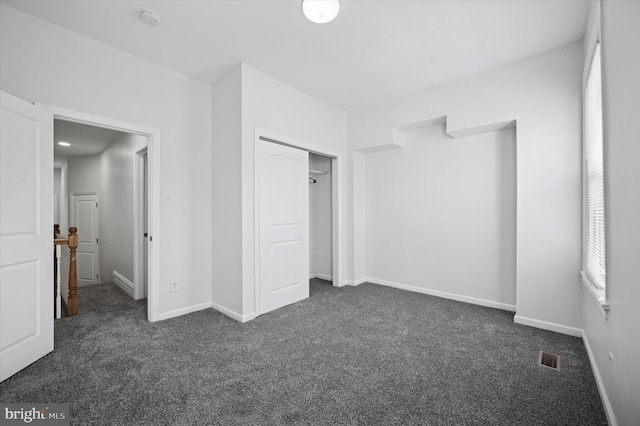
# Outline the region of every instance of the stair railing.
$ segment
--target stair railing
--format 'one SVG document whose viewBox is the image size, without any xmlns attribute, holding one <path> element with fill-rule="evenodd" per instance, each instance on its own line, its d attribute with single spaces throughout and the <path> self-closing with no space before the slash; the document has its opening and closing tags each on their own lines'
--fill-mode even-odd
<svg viewBox="0 0 640 426">
<path fill-rule="evenodd" d="M 65 238 L 59 235 L 59 225 L 54 225 L 54 309 L 56 318 L 61 317 L 57 311 L 57 300 L 59 296 L 58 273 L 57 274 L 58 257 L 57 246 L 63 246 L 65 245 L 69 247 L 68 292 L 68 296 L 66 301 L 62 298 L 61 303 L 65 305 L 67 316 L 74 316 L 78 314 L 77 287 L 77 273 L 76 252 L 78 245 L 77 227 L 73 227 L 69 228 L 69 236 Z"/>
</svg>

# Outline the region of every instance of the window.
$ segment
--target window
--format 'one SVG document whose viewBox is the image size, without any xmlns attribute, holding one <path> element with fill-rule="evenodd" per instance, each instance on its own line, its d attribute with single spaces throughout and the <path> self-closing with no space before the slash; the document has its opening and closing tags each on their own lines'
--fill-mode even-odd
<svg viewBox="0 0 640 426">
<path fill-rule="evenodd" d="M 595 294 L 601 303 L 605 303 L 606 273 L 605 230 L 604 188 L 603 145 L 602 106 L 601 73 L 600 45 L 597 42 L 586 81 L 585 94 L 585 144 L 584 148 L 585 158 L 585 175 L 584 173 L 586 198 L 585 209 L 585 254 L 583 275 L 589 284 L 595 287 Z"/>
</svg>

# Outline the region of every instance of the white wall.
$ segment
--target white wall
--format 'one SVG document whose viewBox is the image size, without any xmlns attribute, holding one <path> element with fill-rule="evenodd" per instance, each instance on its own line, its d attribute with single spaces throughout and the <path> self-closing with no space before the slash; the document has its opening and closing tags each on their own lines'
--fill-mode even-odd
<svg viewBox="0 0 640 426">
<path fill-rule="evenodd" d="M 347 251 L 346 283 L 353 285 L 362 284 L 366 279 L 366 249 L 367 245 L 366 226 L 366 215 L 367 211 L 366 202 L 366 155 L 362 153 L 349 149 L 348 152 L 348 158 L 349 172 L 347 176 L 347 205 L 348 229 L 346 245 Z"/>
<path fill-rule="evenodd" d="M 242 195 L 242 125 L 241 121 L 242 111 L 242 66 L 237 66 L 212 84 L 212 192 L 213 204 L 212 208 L 213 234 L 212 274 L 213 278 L 212 301 L 215 308 L 232 315 L 242 312 Z"/>
<path fill-rule="evenodd" d="M 173 196 L 173 204 L 160 206 L 160 235 L 154 235 L 154 245 L 160 249 L 159 302 L 160 317 L 165 318 L 209 305 L 211 298 L 211 159 L 211 92 L 210 85 L 143 60 L 83 36 L 0 4 L 0 61 L 2 68 L 0 75 L 0 88 L 20 98 L 153 128 L 160 130 L 160 193 Z M 180 282 L 180 292 L 170 293 L 169 287 L 171 279 Z"/>
<path fill-rule="evenodd" d="M 242 300 L 242 314 L 250 315 L 255 312 L 254 247 L 255 218 L 254 213 L 254 141 L 255 129 L 261 129 L 334 152 L 341 156 L 342 168 L 339 172 L 345 177 L 346 129 L 346 117 L 345 113 L 267 75 L 242 63 L 242 234 L 243 240 L 242 265 L 243 277 Z M 341 206 L 339 215 L 344 223 L 346 216 L 345 189 L 340 187 Z M 344 241 L 340 241 L 339 255 L 344 265 L 345 261 Z M 340 230 L 341 239 L 345 231 Z M 338 281 L 342 283 L 342 277 L 338 277 Z"/>
<path fill-rule="evenodd" d="M 366 255 L 368 280 L 376 282 L 381 280 L 406 286 L 416 291 L 428 290 L 481 299 L 493 306 L 515 310 L 516 244 L 515 132 L 511 129 L 478 135 L 456 140 L 447 135 L 442 125 L 410 132 L 407 136 L 404 149 L 368 154 L 366 161 L 367 249 Z"/>
<path fill-rule="evenodd" d="M 577 301 L 583 296 L 579 274 L 581 254 L 581 95 L 582 47 L 580 43 L 570 45 L 476 74 L 458 79 L 382 104 L 350 112 L 348 116 L 348 140 L 350 149 L 357 150 L 352 164 L 353 194 L 364 191 L 361 175 L 362 162 L 356 156 L 393 146 L 401 150 L 408 131 L 438 122 L 445 116 L 447 133 L 458 138 L 504 128 L 516 122 L 517 190 L 516 317 L 518 321 L 571 334 L 581 334 L 581 309 Z M 357 233 L 354 225 L 368 219 L 371 208 L 367 201 L 353 204 L 354 230 L 350 247 L 362 247 L 362 232 Z M 366 259 L 354 250 L 354 271 L 365 269 L 360 263 Z M 367 247 L 372 245 L 368 232 L 365 236 Z M 363 279 L 354 275 L 354 282 Z M 364 204 L 367 213 L 361 212 Z"/>
<path fill-rule="evenodd" d="M 100 154 L 94 155 L 70 157 L 67 158 L 68 169 L 67 173 L 68 179 L 68 192 L 70 196 L 73 195 L 94 193 L 99 195 L 100 189 Z"/>
<path fill-rule="evenodd" d="M 56 195 L 60 195 L 61 175 L 61 169 L 59 168 L 55 168 L 54 171 L 54 194 Z"/>
<path fill-rule="evenodd" d="M 214 230 L 213 253 L 213 307 L 242 322 L 255 317 L 254 219 L 254 149 L 256 128 L 319 147 L 328 149 L 342 156 L 346 151 L 345 146 L 346 114 L 260 72 L 244 64 L 240 64 L 213 84 L 212 95 L 213 139 L 213 216 Z"/>
<path fill-rule="evenodd" d="M 326 172 L 326 174 L 317 174 L 311 173 L 309 176 L 315 179 L 316 183 L 310 184 L 310 275 L 316 276 L 323 279 L 331 279 L 333 274 L 332 265 L 332 190 L 331 159 L 320 155 L 310 154 L 310 169 Z"/>
<path fill-rule="evenodd" d="M 605 201 L 607 265 L 607 295 L 611 308 L 607 321 L 588 291 L 584 291 L 582 301 L 584 336 L 591 353 L 594 370 L 604 395 L 611 425 L 640 425 L 640 334 L 638 330 L 640 318 L 640 143 L 638 139 L 640 132 L 640 50 L 637 45 L 640 38 L 640 2 L 604 1 L 602 5 L 602 44 L 604 137 L 605 155 Z M 599 24 L 597 15 L 587 33 L 597 31 Z M 609 373 L 609 351 L 614 355 L 612 373 Z M 592 37 L 584 39 L 588 43 L 593 41 Z"/>
<path fill-rule="evenodd" d="M 133 249 L 134 237 L 133 230 L 134 216 L 133 212 L 134 184 L 134 162 L 135 150 L 145 145 L 147 137 L 133 134 L 124 134 L 113 142 L 99 157 L 100 191 L 100 266 L 101 282 L 112 282 L 114 270 L 132 282 L 135 281 L 133 271 Z"/>
</svg>

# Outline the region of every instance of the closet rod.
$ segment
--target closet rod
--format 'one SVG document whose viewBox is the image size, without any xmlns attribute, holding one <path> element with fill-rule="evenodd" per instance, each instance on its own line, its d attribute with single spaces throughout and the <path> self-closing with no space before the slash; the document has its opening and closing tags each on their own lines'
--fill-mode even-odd
<svg viewBox="0 0 640 426">
<path fill-rule="evenodd" d="M 313 169 L 309 169 L 309 172 L 314 174 L 318 174 L 322 175 L 330 173 L 327 171 L 322 171 Z"/>
</svg>

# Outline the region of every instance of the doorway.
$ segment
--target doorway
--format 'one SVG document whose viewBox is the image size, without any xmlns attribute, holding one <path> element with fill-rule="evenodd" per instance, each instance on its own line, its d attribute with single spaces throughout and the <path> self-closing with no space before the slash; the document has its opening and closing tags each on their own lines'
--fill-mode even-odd
<svg viewBox="0 0 640 426">
<path fill-rule="evenodd" d="M 46 105 L 37 105 L 52 113 L 57 123 L 81 125 L 104 131 L 111 131 L 129 135 L 130 149 L 125 153 L 121 150 L 118 155 L 128 155 L 130 165 L 125 167 L 132 180 L 132 184 L 122 185 L 117 181 L 112 184 L 111 193 L 126 197 L 132 206 L 132 212 L 126 216 L 133 230 L 127 231 L 117 226 L 112 226 L 108 232 L 105 228 L 107 224 L 106 199 L 107 191 L 97 194 L 100 198 L 99 204 L 101 216 L 98 222 L 98 238 L 101 244 L 100 234 L 118 239 L 131 238 L 132 242 L 127 256 L 132 264 L 131 270 L 127 270 L 123 273 L 114 268 L 110 271 L 113 281 L 134 299 L 147 298 L 147 319 L 152 322 L 159 320 L 159 303 L 158 299 L 159 285 L 157 279 L 159 275 L 159 250 L 158 246 L 159 232 L 153 232 L 159 229 L 159 199 L 157 183 L 159 179 L 159 134 L 158 130 Z M 65 202 L 61 193 L 58 213 L 60 222 L 64 222 L 63 213 Z M 125 170 L 110 170 L 111 176 L 121 176 Z M 105 282 L 104 267 L 98 278 Z M 68 229 L 68 223 L 66 227 L 61 223 L 61 229 Z M 68 171 L 66 164 L 63 170 Z M 67 206 L 71 207 L 70 199 Z M 66 179 L 60 178 L 61 183 Z M 122 247 L 116 247 L 121 251 Z"/>
<path fill-rule="evenodd" d="M 73 122 L 68 122 L 55 119 L 54 124 L 54 164 L 61 164 L 59 175 L 65 174 L 65 179 L 54 185 L 54 192 L 69 198 L 69 226 L 77 228 L 78 242 L 76 255 L 78 287 L 106 283 L 113 283 L 134 300 L 145 299 L 147 292 L 145 248 L 146 244 L 143 233 L 147 233 L 145 215 L 148 211 L 146 199 L 147 189 L 147 137 Z M 135 256 L 134 245 L 139 244 L 135 239 L 142 240 L 142 256 Z M 142 224 L 140 231 L 134 230 L 136 222 Z M 61 295 L 66 303 L 67 289 Z"/>
<path fill-rule="evenodd" d="M 340 170 L 340 154 L 323 148 L 256 129 L 255 192 L 255 303 L 256 315 L 260 315 L 285 305 L 299 301 L 309 296 L 309 276 L 319 274 L 310 269 L 309 187 L 311 180 L 309 163 L 310 155 L 314 155 L 313 164 L 320 161 L 326 172 L 331 171 L 330 178 L 326 182 L 330 188 L 329 228 L 325 237 L 330 247 L 328 269 L 330 274 L 320 273 L 325 279 L 330 279 L 333 286 L 341 286 L 341 262 L 339 254 L 340 226 L 339 222 L 341 177 Z M 277 234 L 283 234 L 282 242 L 270 239 Z M 307 226 L 302 236 L 298 238 L 298 228 Z M 280 222 L 272 220 L 275 211 Z M 269 154 L 276 160 L 269 163 Z M 296 288 L 295 297 L 289 293 Z M 279 259 L 277 269 L 273 261 Z M 311 169 L 319 173 L 323 170 Z M 269 181 L 277 182 L 277 187 Z"/>
<path fill-rule="evenodd" d="M 76 261 L 78 266 L 77 277 L 78 286 L 83 286 L 101 283 L 100 276 L 99 221 L 100 220 L 98 193 L 80 194 L 71 193 L 70 196 L 71 203 L 69 225 L 78 228 L 78 245 L 76 253 Z M 55 134 L 55 120 L 54 122 L 54 136 Z"/>
<path fill-rule="evenodd" d="M 332 161 L 329 157 L 309 152 L 309 199 L 310 221 L 310 261 L 309 278 L 333 282 L 332 255 Z"/>
</svg>

